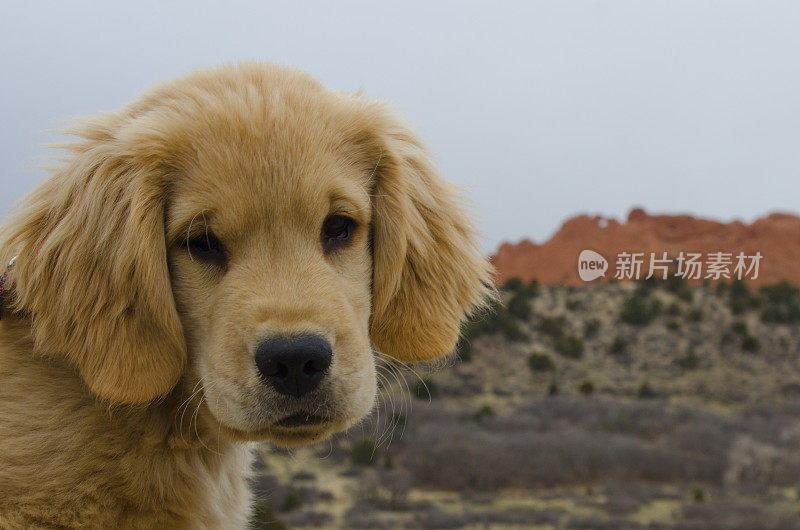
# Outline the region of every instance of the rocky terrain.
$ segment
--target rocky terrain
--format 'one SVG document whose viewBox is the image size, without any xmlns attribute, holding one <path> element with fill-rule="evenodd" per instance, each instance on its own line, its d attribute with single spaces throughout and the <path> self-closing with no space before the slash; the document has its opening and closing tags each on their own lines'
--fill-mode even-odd
<svg viewBox="0 0 800 530">
<path fill-rule="evenodd" d="M 256 528 L 571 528 L 645 529 L 699 528 L 800 529 L 800 292 L 789 283 L 752 290 L 742 283 L 694 286 L 678 280 L 625 283 L 599 283 L 582 287 L 544 286 L 512 279 L 503 291 L 504 306 L 475 320 L 465 331 L 458 356 L 433 366 L 382 365 L 382 403 L 364 424 L 317 446 L 288 451 L 263 446 L 261 467 L 253 483 L 260 501 Z"/>
<path fill-rule="evenodd" d="M 578 285 L 583 283 L 577 273 L 577 261 L 581 250 L 588 249 L 598 252 L 611 262 L 621 252 L 644 252 L 647 256 L 654 251 L 660 257 L 664 251 L 673 259 L 681 251 L 707 254 L 718 252 L 752 255 L 759 251 L 763 257 L 758 277 L 752 284 L 760 286 L 784 280 L 800 285 L 800 216 L 775 213 L 759 219 L 748 225 L 739 221 L 724 223 L 682 215 L 649 215 L 641 209 L 634 209 L 629 214 L 626 222 L 595 216 L 580 215 L 567 220 L 551 239 L 541 244 L 525 240 L 516 244 L 506 243 L 501 246 L 493 259 L 501 283 L 512 277 L 519 277 L 526 281 L 534 277 L 542 284 Z M 609 274 L 606 278 L 613 276 L 613 263 Z"/>
</svg>

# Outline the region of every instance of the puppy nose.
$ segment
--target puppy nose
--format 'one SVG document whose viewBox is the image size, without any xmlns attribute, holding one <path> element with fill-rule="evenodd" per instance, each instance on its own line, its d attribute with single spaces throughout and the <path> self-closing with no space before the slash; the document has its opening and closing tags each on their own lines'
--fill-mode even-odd
<svg viewBox="0 0 800 530">
<path fill-rule="evenodd" d="M 314 390 L 318 385 L 332 360 L 332 351 L 329 343 L 324 339 L 315 335 L 303 335 L 290 337 L 273 337 L 262 342 L 257 346 L 255 354 L 255 361 L 261 377 L 270 383 L 278 393 L 300 397 Z"/>
</svg>

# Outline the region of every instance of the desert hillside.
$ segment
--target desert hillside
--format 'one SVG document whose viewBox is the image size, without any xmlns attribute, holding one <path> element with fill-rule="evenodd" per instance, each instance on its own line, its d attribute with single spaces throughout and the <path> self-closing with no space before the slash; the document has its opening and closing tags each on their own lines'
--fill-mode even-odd
<svg viewBox="0 0 800 530">
<path fill-rule="evenodd" d="M 665 251 L 673 260 L 681 251 L 706 254 L 721 252 L 736 255 L 741 252 L 749 256 L 759 252 L 762 256 L 758 278 L 750 283 L 759 286 L 786 280 L 800 285 L 800 216 L 775 213 L 747 224 L 738 221 L 725 223 L 682 215 L 649 215 L 641 209 L 633 209 L 625 222 L 594 216 L 580 215 L 567 220 L 551 239 L 541 244 L 525 240 L 516 244 L 504 243 L 493 258 L 500 284 L 512 277 L 519 277 L 526 281 L 536 277 L 541 284 L 579 285 L 583 283 L 577 273 L 577 262 L 582 249 L 594 250 L 612 262 L 609 278 L 614 275 L 613 258 L 623 252 L 663 255 Z"/>
<path fill-rule="evenodd" d="M 261 467 L 254 483 L 260 501 L 257 528 L 459 528 L 677 529 L 682 528 L 800 529 L 800 291 L 787 283 L 754 290 L 742 283 L 696 286 L 678 280 L 623 283 L 599 283 L 582 287 L 542 286 L 514 279 L 502 291 L 505 306 L 470 323 L 456 357 L 443 364 L 410 368 L 388 363 L 380 369 L 383 390 L 380 405 L 368 421 L 325 443 L 289 452 L 263 447 Z"/>
</svg>

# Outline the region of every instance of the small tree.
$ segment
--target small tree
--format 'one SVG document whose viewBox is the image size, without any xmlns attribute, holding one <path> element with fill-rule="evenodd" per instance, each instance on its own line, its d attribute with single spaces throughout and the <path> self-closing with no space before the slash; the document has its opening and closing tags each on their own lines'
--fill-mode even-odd
<svg viewBox="0 0 800 530">
<path fill-rule="evenodd" d="M 628 297 L 623 303 L 622 309 L 620 317 L 623 322 L 634 325 L 642 326 L 650 323 L 660 310 L 660 303 L 656 300 L 651 300 L 644 295 L 637 292 Z"/>
<path fill-rule="evenodd" d="M 758 351 L 760 347 L 760 343 L 754 336 L 747 334 L 742 339 L 741 347 L 743 351 L 754 353 Z"/>
<path fill-rule="evenodd" d="M 472 418 L 474 422 L 479 422 L 486 418 L 494 417 L 494 413 L 493 408 L 487 405 L 483 405 L 473 414 Z"/>
<path fill-rule="evenodd" d="M 279 521 L 276 517 L 274 511 L 271 506 L 262 502 L 255 504 L 253 516 L 250 523 L 250 528 L 257 530 L 285 530 L 287 529 L 286 525 Z"/>
<path fill-rule="evenodd" d="M 532 310 L 528 298 L 519 293 L 517 293 L 510 298 L 507 307 L 510 314 L 515 317 L 522 320 L 526 320 L 531 317 Z"/>
<path fill-rule="evenodd" d="M 703 315 L 702 309 L 698 308 L 691 308 L 687 314 L 687 319 L 693 322 L 698 322 L 702 321 Z"/>
<path fill-rule="evenodd" d="M 553 371 L 557 368 L 552 360 L 548 355 L 537 351 L 530 354 L 528 358 L 528 364 L 531 370 L 536 372 Z"/>
<path fill-rule="evenodd" d="M 731 323 L 731 329 L 736 335 L 744 336 L 748 334 L 748 330 L 747 325 L 744 321 L 738 320 Z"/>
<path fill-rule="evenodd" d="M 794 323 L 800 321 L 800 290 L 796 287 L 787 282 L 782 282 L 761 288 L 761 292 L 764 297 L 764 302 L 761 316 L 762 322 L 777 323 Z"/>
<path fill-rule="evenodd" d="M 377 460 L 377 444 L 370 438 L 365 438 L 354 444 L 351 453 L 351 461 L 354 465 L 363 466 L 372 466 Z"/>
<path fill-rule="evenodd" d="M 572 335 L 564 335 L 555 340 L 555 348 L 557 352 L 566 357 L 577 359 L 582 356 L 584 348 L 583 342 L 578 338 Z"/>
<path fill-rule="evenodd" d="M 562 336 L 564 332 L 565 320 L 563 316 L 542 316 L 539 327 L 541 332 L 552 337 L 557 338 Z"/>
<path fill-rule="evenodd" d="M 656 394 L 650 386 L 648 381 L 644 381 L 640 386 L 637 392 L 637 396 L 641 399 L 647 399 L 656 397 Z"/>
<path fill-rule="evenodd" d="M 295 510 L 302 506 L 303 502 L 303 497 L 299 492 L 295 491 L 291 491 L 287 493 L 287 494 L 280 508 L 281 511 L 286 512 Z"/>
<path fill-rule="evenodd" d="M 462 336 L 458 341 L 456 349 L 458 357 L 461 362 L 471 362 L 473 358 L 472 351 L 472 347 L 470 339 L 464 336 Z"/>
<path fill-rule="evenodd" d="M 695 352 L 693 348 L 690 348 L 687 353 L 683 357 L 679 358 L 676 362 L 679 367 L 685 370 L 694 370 L 699 366 L 700 358 Z"/>
<path fill-rule="evenodd" d="M 566 309 L 570 311 L 575 311 L 579 310 L 583 307 L 583 303 L 579 299 L 575 298 L 568 298 L 565 303 Z"/>
<path fill-rule="evenodd" d="M 521 291 L 523 287 L 523 283 L 520 277 L 512 277 L 507 280 L 503 286 L 503 290 L 517 292 Z"/>
<path fill-rule="evenodd" d="M 614 355 L 621 355 L 626 353 L 627 347 L 627 341 L 622 337 L 618 335 L 614 338 L 609 346 L 608 350 L 609 354 Z"/>
<path fill-rule="evenodd" d="M 438 384 L 433 380 L 429 378 L 422 378 L 415 383 L 412 390 L 415 397 L 419 399 L 431 399 L 439 397 L 440 393 Z"/>
<path fill-rule="evenodd" d="M 538 296 L 540 290 L 538 281 L 534 278 L 527 284 L 523 290 L 523 292 L 527 297 L 532 298 Z"/>
<path fill-rule="evenodd" d="M 600 321 L 597 319 L 588 319 L 584 324 L 584 338 L 591 338 L 595 337 L 598 333 L 600 328 Z"/>
</svg>

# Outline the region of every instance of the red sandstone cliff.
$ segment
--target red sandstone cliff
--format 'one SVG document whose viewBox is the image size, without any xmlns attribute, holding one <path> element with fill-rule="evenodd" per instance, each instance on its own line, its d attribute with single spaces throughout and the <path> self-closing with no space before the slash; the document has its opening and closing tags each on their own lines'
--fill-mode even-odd
<svg viewBox="0 0 800 530">
<path fill-rule="evenodd" d="M 622 252 L 645 252 L 644 275 L 651 251 L 660 256 L 665 250 L 672 259 L 681 252 L 710 253 L 720 252 L 751 255 L 760 252 L 763 257 L 760 262 L 758 278 L 748 282 L 757 286 L 784 280 L 800 285 L 800 217 L 794 215 L 775 213 L 759 219 L 748 225 L 738 221 L 724 223 L 682 215 L 649 215 L 641 209 L 633 209 L 625 223 L 596 216 L 579 215 L 566 221 L 558 232 L 548 242 L 538 245 L 526 239 L 517 244 L 503 243 L 493 259 L 500 285 L 509 278 L 516 276 L 526 281 L 534 277 L 542 284 L 561 283 L 571 285 L 585 284 L 578 275 L 578 256 L 583 249 L 595 250 L 609 261 L 609 268 L 604 279 L 614 277 L 617 255 Z"/>
</svg>

